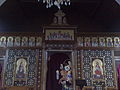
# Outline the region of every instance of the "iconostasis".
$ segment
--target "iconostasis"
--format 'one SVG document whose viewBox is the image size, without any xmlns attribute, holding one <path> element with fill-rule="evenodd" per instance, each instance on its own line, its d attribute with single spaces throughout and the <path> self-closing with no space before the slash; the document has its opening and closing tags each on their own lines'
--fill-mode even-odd
<svg viewBox="0 0 120 90">
<path fill-rule="evenodd" d="M 2 34 L 0 38 L 0 53 L 3 56 L 0 57 L 4 59 L 5 60 L 0 59 L 0 68 L 1 76 L 0 87 L 3 87 L 3 90 L 9 89 L 11 90 L 11 87 L 25 87 L 27 86 L 30 90 L 35 89 L 37 90 L 41 88 L 40 83 L 41 83 L 41 79 L 42 57 L 42 47 L 41 49 L 42 43 L 42 37 L 40 33 L 38 34 L 40 35 L 33 34 L 33 36 L 29 33 L 20 34 L 16 34 L 14 33 L 13 35 L 5 34 L 4 35 Z M 3 53 L 3 49 L 5 51 L 4 55 L 2 54 L 1 53 Z"/>
<path fill-rule="evenodd" d="M 58 51 L 62 51 L 62 53 L 66 53 L 66 51 L 68 56 L 69 56 L 67 51 L 69 51 L 71 63 L 70 65 L 72 77 L 71 75 L 72 80 L 71 83 L 72 83 L 71 88 L 74 90 L 79 90 L 79 88 L 76 84 L 75 80 L 78 79 L 86 80 L 87 86 L 84 87 L 85 90 L 113 90 L 118 89 L 119 82 L 120 78 L 120 67 L 119 69 L 120 64 L 116 64 L 115 55 L 115 51 L 120 51 L 120 39 L 119 34 L 113 33 L 78 33 L 77 34 L 75 26 L 74 28 L 68 27 L 63 28 L 59 27 L 61 28 L 50 28 L 45 29 L 43 33 L 22 33 L 18 34 L 12 33 L 3 34 L 3 32 L 0 36 L 0 87 L 1 87 L 5 90 L 5 88 L 10 89 L 8 88 L 15 87 L 26 87 L 30 89 L 31 90 L 45 90 L 45 83 L 47 76 L 46 74 L 47 70 L 46 68 L 47 64 L 48 57 L 46 54 L 49 50 L 49 55 L 51 51 L 55 51 L 54 54 L 60 52 Z M 119 60 L 116 62 L 120 62 Z M 118 55 L 116 56 L 119 56 L 119 52 Z"/>
</svg>

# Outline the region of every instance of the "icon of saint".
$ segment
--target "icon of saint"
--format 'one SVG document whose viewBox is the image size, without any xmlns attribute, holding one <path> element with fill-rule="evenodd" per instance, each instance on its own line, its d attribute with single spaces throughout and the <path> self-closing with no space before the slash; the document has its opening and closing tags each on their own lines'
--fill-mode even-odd
<svg viewBox="0 0 120 90">
<path fill-rule="evenodd" d="M 14 46 L 20 46 L 20 37 L 16 37 L 15 39 Z"/>
<path fill-rule="evenodd" d="M 27 37 L 23 37 L 22 40 L 22 46 L 27 46 L 28 44 L 28 38 Z"/>
<path fill-rule="evenodd" d="M 110 47 L 112 47 L 113 46 L 112 39 L 109 38 L 107 42 L 107 46 Z"/>
<path fill-rule="evenodd" d="M 104 39 L 100 39 L 100 47 L 101 47 L 105 46 L 105 42 Z"/>
<path fill-rule="evenodd" d="M 25 74 L 24 76 L 24 67 L 22 61 L 19 66 L 19 68 L 17 72 L 17 77 L 20 78 L 24 78 Z"/>
<path fill-rule="evenodd" d="M 20 59 L 17 61 L 16 74 L 16 78 L 25 78 L 26 70 L 26 63 L 25 59 Z"/>
<path fill-rule="evenodd" d="M 95 70 L 96 68 L 95 73 L 96 75 L 100 77 L 101 74 L 102 76 L 101 69 L 98 62 L 96 64 Z"/>
<path fill-rule="evenodd" d="M 93 62 L 93 77 L 96 79 L 102 79 L 103 78 L 103 74 L 102 61 L 100 60 L 96 60 L 94 61 Z"/>
<path fill-rule="evenodd" d="M 7 46 L 9 47 L 13 46 L 13 38 L 11 37 L 8 38 Z"/>
<path fill-rule="evenodd" d="M 0 44 L 1 47 L 6 47 L 6 37 L 1 37 Z"/>
<path fill-rule="evenodd" d="M 116 39 L 114 42 L 114 46 L 117 47 L 119 47 L 120 45 L 119 39 Z"/>
<path fill-rule="evenodd" d="M 90 39 L 86 39 L 85 44 L 85 46 L 90 46 Z"/>
<path fill-rule="evenodd" d="M 95 46 L 99 46 L 98 45 L 97 39 L 93 39 L 92 44 L 92 46 L 97 47 Z"/>
<path fill-rule="evenodd" d="M 29 40 L 29 46 L 32 46 L 30 47 L 35 46 L 35 38 L 34 37 L 30 37 Z"/>
</svg>

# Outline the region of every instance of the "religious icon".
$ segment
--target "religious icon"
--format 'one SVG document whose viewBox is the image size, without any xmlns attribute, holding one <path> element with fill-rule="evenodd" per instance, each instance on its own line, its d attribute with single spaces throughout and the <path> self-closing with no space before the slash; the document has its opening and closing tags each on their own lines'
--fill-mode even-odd
<svg viewBox="0 0 120 90">
<path fill-rule="evenodd" d="M 99 37 L 99 45 L 100 47 L 104 47 L 105 45 L 105 38 L 103 37 Z"/>
<path fill-rule="evenodd" d="M 58 83 L 62 85 L 62 90 L 72 90 L 72 74 L 71 61 L 67 61 L 67 62 L 60 65 L 60 74 L 58 70 L 56 72 L 56 79 L 60 81 Z M 59 73 L 61 77 L 60 79 L 59 77 Z"/>
<path fill-rule="evenodd" d="M 83 37 L 79 37 L 77 38 L 78 46 L 83 46 L 84 42 L 83 44 Z"/>
<path fill-rule="evenodd" d="M 27 63 L 25 59 L 24 58 L 20 58 L 19 60 L 18 58 L 16 65 L 17 63 L 16 68 L 16 78 L 22 79 L 20 78 L 25 78 L 25 77 L 27 70 L 27 66 L 26 68 L 27 64 Z"/>
<path fill-rule="evenodd" d="M 92 40 L 92 45 L 93 47 L 97 47 L 98 45 L 98 41 L 97 37 L 93 37 Z"/>
<path fill-rule="evenodd" d="M 74 40 L 74 30 L 46 30 L 45 35 L 46 33 L 45 37 L 45 40 Z"/>
<path fill-rule="evenodd" d="M 6 37 L 2 36 L 0 39 L 0 47 L 6 47 Z"/>
<path fill-rule="evenodd" d="M 92 64 L 93 64 L 93 78 L 96 79 L 103 79 L 103 62 L 99 59 L 95 59 Z"/>
<path fill-rule="evenodd" d="M 15 37 L 14 46 L 20 46 L 20 37 Z"/>
<path fill-rule="evenodd" d="M 84 44 L 85 44 L 86 47 L 91 46 L 90 37 L 86 37 L 85 40 Z"/>
<path fill-rule="evenodd" d="M 45 40 L 52 40 L 53 39 L 51 31 L 48 36 L 47 34 L 47 39 Z"/>
<path fill-rule="evenodd" d="M 60 30 L 59 32 L 58 30 L 57 37 L 56 39 L 60 40 L 62 38 L 62 34 Z"/>
<path fill-rule="evenodd" d="M 28 38 L 27 37 L 23 37 L 22 40 L 22 46 L 28 46 Z"/>
<path fill-rule="evenodd" d="M 8 47 L 12 47 L 13 45 L 13 37 L 8 37 L 7 41 L 7 45 Z"/>
<path fill-rule="evenodd" d="M 114 40 L 114 47 L 119 47 L 120 45 L 120 41 L 119 37 L 115 37 Z"/>
<path fill-rule="evenodd" d="M 50 35 L 52 35 L 52 40 L 57 40 L 57 34 L 58 33 L 54 32 Z"/>
<path fill-rule="evenodd" d="M 107 46 L 109 47 L 113 47 L 113 42 L 111 37 L 108 37 L 107 40 Z"/>
<path fill-rule="evenodd" d="M 64 39 L 67 40 L 72 40 L 72 37 L 69 32 L 65 32 L 63 35 Z"/>
<path fill-rule="evenodd" d="M 37 37 L 36 40 L 36 46 L 41 46 L 42 44 L 42 38 L 41 37 Z"/>
<path fill-rule="evenodd" d="M 32 46 L 30 47 L 35 46 L 35 37 L 30 37 L 29 40 L 29 46 Z"/>
</svg>

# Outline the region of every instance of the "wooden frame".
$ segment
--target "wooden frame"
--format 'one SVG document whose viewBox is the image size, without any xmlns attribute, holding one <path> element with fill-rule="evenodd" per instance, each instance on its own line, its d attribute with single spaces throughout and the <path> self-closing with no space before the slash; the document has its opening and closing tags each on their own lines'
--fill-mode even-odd
<svg viewBox="0 0 120 90">
<path fill-rule="evenodd" d="M 50 25 L 52 26 L 44 26 L 43 28 L 43 32 L 45 36 L 46 37 L 44 37 L 46 41 L 50 41 L 48 40 L 52 41 L 50 40 L 57 41 L 55 40 L 60 41 L 72 41 L 76 40 L 76 38 L 75 34 L 77 30 L 77 27 L 75 26 L 54 26 Z M 55 35 L 57 39 L 51 38 L 49 38 L 50 32 L 51 34 L 56 33 L 56 35 Z M 53 36 L 54 36 L 54 35 L 53 34 Z M 66 36 L 67 35 L 69 36 Z M 68 39 L 68 37 L 69 37 L 69 38 Z"/>
<path fill-rule="evenodd" d="M 0 65 L 1 65 L 0 69 L 2 69 L 2 72 L 0 72 L 0 77 L 1 79 L 0 80 L 2 81 L 1 85 L 3 88 L 4 84 L 4 72 L 5 62 L 4 64 L 5 60 L 4 62 L 5 58 L 0 58 Z M 1 89 L 1 88 L 0 87 L 0 89 Z"/>
<path fill-rule="evenodd" d="M 0 49 L 1 47 L 4 48 L 29 48 L 27 47 L 32 48 L 41 48 L 42 44 L 42 40 L 41 43 L 41 45 L 37 45 L 36 47 L 36 42 L 37 40 L 36 39 L 39 37 L 41 37 L 41 40 L 44 36 L 43 33 L 38 33 L 40 32 L 36 33 L 38 32 L 34 33 L 36 32 L 27 32 L 29 33 L 25 32 L 15 32 L 13 33 L 0 33 L 0 45 Z M 30 45 L 29 41 L 31 40 L 28 40 L 34 37 L 35 38 L 35 45 Z M 12 40 L 11 45 L 8 44 L 9 40 L 10 37 Z M 26 41 L 26 45 L 23 45 L 23 41 L 25 40 Z M 1 40 L 2 38 L 4 41 Z M 26 39 L 27 37 L 27 41 Z"/>
<path fill-rule="evenodd" d="M 43 78 L 42 79 L 43 83 L 42 86 L 42 90 L 46 90 L 46 82 L 47 78 L 46 80 L 47 70 L 47 62 L 49 55 L 50 52 L 52 52 L 56 53 L 61 52 L 65 53 L 66 52 L 67 53 L 68 52 L 72 54 L 70 56 L 72 60 L 72 67 L 73 81 L 73 90 L 76 90 L 75 87 L 76 89 L 75 84 L 75 77 L 76 79 L 75 74 L 75 66 L 74 57 L 73 53 L 75 53 L 71 50 L 46 50 L 45 53 L 46 53 L 44 57 L 44 60 L 42 62 L 44 71 L 42 72 L 43 74 L 42 73 Z M 46 57 L 46 58 L 45 59 L 45 57 Z"/>
</svg>

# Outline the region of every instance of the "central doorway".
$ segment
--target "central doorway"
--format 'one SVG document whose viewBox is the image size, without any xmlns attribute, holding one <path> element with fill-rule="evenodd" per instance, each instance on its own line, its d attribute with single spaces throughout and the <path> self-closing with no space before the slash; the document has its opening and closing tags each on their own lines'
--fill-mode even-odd
<svg viewBox="0 0 120 90">
<path fill-rule="evenodd" d="M 59 70 L 60 70 L 61 64 L 65 64 L 69 61 L 71 60 L 72 56 L 71 52 L 61 52 L 57 51 L 59 52 L 53 51 L 49 51 L 47 57 L 48 55 L 47 63 L 47 67 L 46 82 L 46 90 L 63 90 L 62 87 L 62 85 L 60 84 L 58 79 L 56 79 L 57 76 L 56 71 Z M 61 78 L 61 76 L 58 77 Z"/>
</svg>

